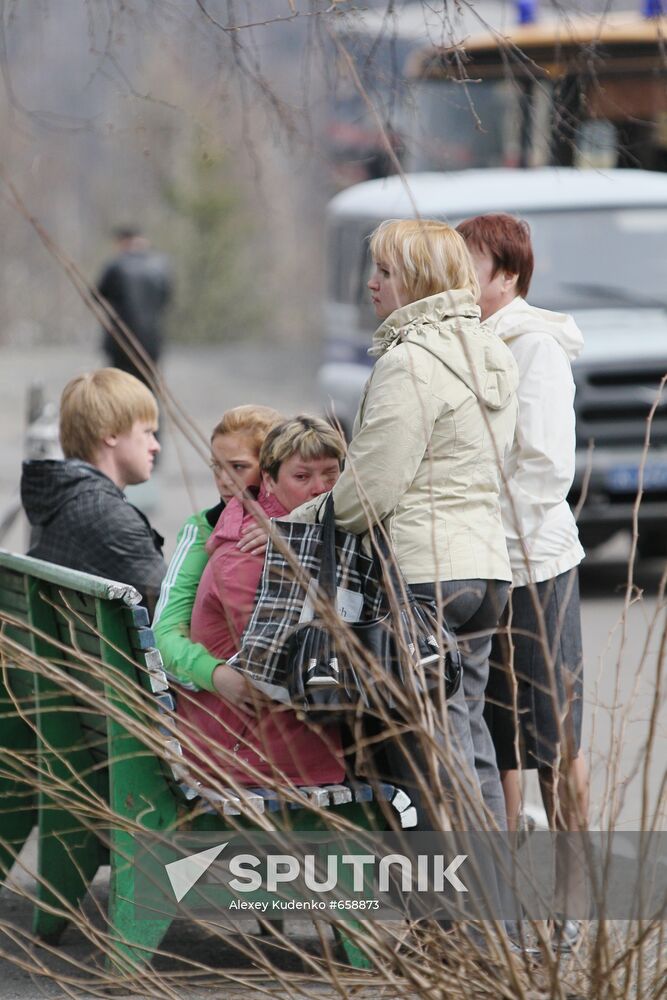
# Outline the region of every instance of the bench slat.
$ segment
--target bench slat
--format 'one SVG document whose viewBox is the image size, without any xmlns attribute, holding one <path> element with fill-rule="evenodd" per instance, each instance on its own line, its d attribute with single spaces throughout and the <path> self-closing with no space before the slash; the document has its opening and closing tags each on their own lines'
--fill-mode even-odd
<svg viewBox="0 0 667 1000">
<path fill-rule="evenodd" d="M 156 643 L 154 633 L 150 627 L 130 627 L 128 633 L 133 649 L 141 651 L 156 648 Z"/>
<path fill-rule="evenodd" d="M 174 712 L 176 708 L 175 699 L 171 693 L 163 693 L 156 696 L 156 700 L 163 710 L 170 712 Z"/>
<path fill-rule="evenodd" d="M 65 613 L 71 616 L 74 611 L 77 617 L 83 617 L 89 622 L 96 622 L 96 613 L 95 598 L 92 596 L 81 594 L 73 590 L 62 587 L 53 587 L 51 591 L 51 598 L 58 607 L 62 607 Z"/>
<path fill-rule="evenodd" d="M 399 814 L 402 828 L 407 829 L 415 827 L 417 824 L 418 818 L 415 806 L 411 806 Z"/>
<path fill-rule="evenodd" d="M 391 801 L 395 809 L 400 813 L 404 811 L 412 805 L 411 800 L 405 791 L 401 789 L 396 789 L 391 786 L 388 787 L 391 788 L 391 794 L 387 794 L 387 799 Z"/>
<path fill-rule="evenodd" d="M 370 785 L 362 783 L 351 783 L 350 785 L 302 786 L 296 790 L 303 795 L 303 801 L 289 800 L 289 810 L 302 810 L 314 807 L 325 808 L 332 808 L 352 802 L 371 802 L 375 799 L 393 802 L 400 791 L 399 802 L 403 808 L 399 813 L 401 827 L 405 829 L 414 827 L 417 823 L 417 812 L 406 793 L 392 785 L 384 783 L 378 785 L 376 797 Z M 284 807 L 284 801 L 280 798 L 279 793 L 262 788 L 248 788 L 241 797 L 233 792 L 218 792 L 197 784 L 196 790 L 186 784 L 180 786 L 186 797 L 191 798 L 198 794 L 209 806 L 211 812 L 221 809 L 224 815 L 242 815 L 249 811 L 276 813 Z M 258 808 L 257 797 L 263 799 L 263 806 Z"/>
<path fill-rule="evenodd" d="M 100 642 L 99 637 L 82 628 L 72 628 L 70 624 L 61 619 L 58 624 L 58 637 L 63 644 L 71 644 L 74 651 L 79 650 L 84 653 L 99 659 L 100 657 Z"/>
<path fill-rule="evenodd" d="M 263 798 L 265 803 L 265 811 L 270 813 L 279 811 L 281 808 L 281 804 L 275 792 L 262 788 L 253 788 L 252 791 Z"/>
<path fill-rule="evenodd" d="M 18 616 L 27 617 L 28 611 L 27 599 L 24 592 L 19 592 L 12 590 L 6 590 L 4 586 L 0 586 L 0 608 L 8 612 L 13 612 Z"/>
<path fill-rule="evenodd" d="M 14 572 L 6 569 L 0 566 L 0 588 L 4 591 L 10 591 L 25 594 L 26 590 L 25 578 L 23 574 Z"/>
<path fill-rule="evenodd" d="M 118 600 L 130 606 L 140 603 L 141 595 L 129 585 L 80 572 L 26 556 L 17 555 L 0 548 L 0 566 L 18 573 L 24 573 L 34 578 L 104 600 Z"/>
<path fill-rule="evenodd" d="M 244 814 L 249 811 L 260 814 L 264 814 L 266 801 L 264 796 L 255 793 L 255 789 L 248 789 L 248 793 L 241 798 L 232 791 L 219 792 L 202 787 L 199 794 L 208 802 L 212 809 L 216 806 L 216 811 L 222 811 L 223 815 L 231 815 L 235 816 Z"/>
<path fill-rule="evenodd" d="M 317 807 L 323 808 L 327 808 L 330 802 L 330 798 L 328 790 L 325 786 L 302 786 L 298 788 L 298 792 L 306 797 L 311 804 Z M 299 809 L 304 808 L 302 804 L 296 801 L 289 801 L 289 809 Z"/>
<path fill-rule="evenodd" d="M 6 625 L 0 621 L 0 636 L 6 636 L 14 642 L 22 646 L 28 651 L 30 648 L 30 634 L 28 629 L 22 629 L 12 625 Z"/>
<path fill-rule="evenodd" d="M 129 626 L 133 625 L 139 627 L 150 626 L 150 620 L 148 610 L 142 605 L 125 608 L 123 614 L 124 619 Z"/>
</svg>

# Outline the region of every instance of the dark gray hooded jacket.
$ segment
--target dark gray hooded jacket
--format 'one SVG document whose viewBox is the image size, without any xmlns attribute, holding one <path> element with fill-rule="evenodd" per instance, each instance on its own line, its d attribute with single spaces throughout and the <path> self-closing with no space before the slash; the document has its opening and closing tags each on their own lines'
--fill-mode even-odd
<svg viewBox="0 0 667 1000">
<path fill-rule="evenodd" d="M 29 555 L 60 565 L 129 584 L 140 592 L 150 609 L 155 603 L 166 568 L 162 555 L 162 539 L 152 528 L 145 515 L 127 501 L 123 493 L 103 472 L 81 460 L 37 460 L 24 462 L 21 484 L 22 503 L 33 530 Z"/>
</svg>

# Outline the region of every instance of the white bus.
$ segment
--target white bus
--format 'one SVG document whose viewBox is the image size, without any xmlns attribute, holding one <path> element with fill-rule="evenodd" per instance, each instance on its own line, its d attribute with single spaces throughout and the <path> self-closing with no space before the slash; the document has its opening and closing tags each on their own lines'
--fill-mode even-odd
<svg viewBox="0 0 667 1000">
<path fill-rule="evenodd" d="M 577 476 L 570 500 L 579 502 L 591 440 L 595 445 L 592 472 L 580 525 L 585 542 L 593 546 L 631 523 L 647 416 L 667 365 L 667 174 L 632 170 L 580 171 L 564 168 L 546 168 L 527 171 L 507 169 L 407 175 L 362 183 L 344 191 L 331 200 L 328 211 L 328 285 L 325 358 L 319 374 L 320 391 L 327 406 L 349 435 L 363 385 L 372 368 L 367 353 L 376 324 L 366 286 L 370 271 L 367 236 L 379 222 L 386 218 L 434 217 L 453 223 L 484 212 L 508 211 L 530 222 L 537 263 L 529 297 L 534 305 L 574 313 L 585 337 L 585 351 L 575 367 L 578 446 Z M 649 460 L 644 475 L 640 546 L 643 555 L 667 552 L 667 392 L 653 422 Z"/>
</svg>

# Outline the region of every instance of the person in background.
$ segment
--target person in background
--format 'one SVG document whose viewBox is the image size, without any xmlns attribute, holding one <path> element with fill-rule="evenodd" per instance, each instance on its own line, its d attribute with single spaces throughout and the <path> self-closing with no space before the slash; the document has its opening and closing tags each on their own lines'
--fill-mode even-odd
<svg viewBox="0 0 667 1000">
<path fill-rule="evenodd" d="M 570 364 L 582 350 L 583 338 L 572 317 L 531 306 L 526 300 L 533 271 L 533 254 L 528 224 L 507 214 L 489 214 L 467 220 L 457 227 L 467 243 L 477 269 L 481 290 L 480 305 L 485 328 L 510 348 L 519 368 L 519 413 L 515 439 L 505 471 L 507 485 L 503 493 L 503 518 L 511 562 L 513 585 L 509 606 L 513 661 L 506 638 L 497 636 L 492 659 L 502 665 L 491 671 L 487 694 L 486 715 L 494 741 L 505 795 L 510 829 L 516 829 L 522 806 L 519 766 L 537 770 L 550 827 L 574 831 L 586 826 L 588 817 L 588 774 L 581 746 L 583 695 L 583 657 L 577 568 L 584 556 L 573 514 L 567 502 L 575 470 L 575 387 Z M 522 759 L 515 753 L 518 742 Z"/>
<path fill-rule="evenodd" d="M 345 777 L 339 732 L 332 726 L 323 735 L 299 719 L 292 709 L 264 697 L 243 674 L 224 662 L 238 651 L 241 635 L 252 613 L 264 561 L 262 556 L 242 551 L 238 546 L 245 529 L 259 519 L 284 517 L 291 509 L 331 488 L 339 476 L 345 447 L 341 436 L 324 420 L 300 415 L 274 427 L 266 437 L 259 455 L 262 483 L 256 500 L 249 491 L 230 500 L 206 546 L 210 558 L 203 572 L 192 614 L 191 639 L 206 647 L 217 663 L 212 676 L 213 691 L 198 691 L 178 698 L 178 714 L 186 757 L 197 764 L 198 771 L 209 770 L 219 778 L 245 785 L 261 785 L 261 779 L 274 776 L 301 785 L 336 783 Z"/>
<path fill-rule="evenodd" d="M 158 406 L 151 391 L 131 374 L 109 367 L 76 377 L 67 384 L 61 396 L 59 428 L 64 460 L 35 460 L 24 462 L 21 483 L 21 499 L 33 531 L 29 556 L 131 585 L 142 594 L 145 604 L 152 612 L 166 568 L 162 555 L 162 538 L 154 531 L 144 514 L 125 500 L 124 488 L 149 480 L 160 446 L 155 436 L 158 428 Z"/>
<path fill-rule="evenodd" d="M 97 283 L 97 291 L 112 307 L 119 318 L 135 336 L 154 364 L 158 364 L 162 348 L 164 315 L 172 295 L 172 280 L 167 256 L 153 251 L 149 241 L 139 228 L 128 226 L 115 229 L 113 233 L 116 243 L 116 254 L 104 267 Z M 102 348 L 110 366 L 126 371 L 145 382 L 146 376 L 141 366 L 135 365 L 123 347 L 126 338 L 120 327 L 112 323 L 112 330 L 104 328 L 102 332 Z"/>
<path fill-rule="evenodd" d="M 377 359 L 363 394 L 349 445 L 345 469 L 333 490 L 337 525 L 348 531 L 363 535 L 376 522 L 384 525 L 400 569 L 416 598 L 441 602 L 446 621 L 459 639 L 463 663 L 462 686 L 446 704 L 447 725 L 435 730 L 439 745 L 451 748 L 448 767 L 442 754 L 435 774 L 427 734 L 407 718 L 398 737 L 386 741 L 385 753 L 391 769 L 388 779 L 406 789 L 417 809 L 420 830 L 439 824 L 445 802 L 432 792 L 436 780 L 442 783 L 449 820 L 465 830 L 485 825 L 489 815 L 500 830 L 505 828 L 505 807 L 494 751 L 483 714 L 491 637 L 505 604 L 511 576 L 500 510 L 500 463 L 515 434 L 517 372 L 511 354 L 499 339 L 480 328 L 477 275 L 463 239 L 447 224 L 430 220 L 384 221 L 369 238 L 374 270 L 368 284 L 379 325 L 370 351 Z M 326 499 L 321 497 L 292 512 L 291 520 L 316 521 Z"/>
<path fill-rule="evenodd" d="M 210 654 L 203 644 L 192 641 L 190 635 L 191 617 L 198 586 L 208 559 L 206 545 L 226 504 L 234 497 L 241 497 L 245 489 L 258 488 L 260 484 L 259 451 L 268 431 L 285 418 L 269 406 L 249 404 L 235 407 L 226 412 L 210 434 L 211 467 L 220 499 L 217 504 L 188 518 L 178 534 L 177 546 L 164 579 L 153 622 L 154 635 L 166 669 L 181 682 L 208 691 L 214 691 L 213 674 L 221 659 Z"/>
</svg>

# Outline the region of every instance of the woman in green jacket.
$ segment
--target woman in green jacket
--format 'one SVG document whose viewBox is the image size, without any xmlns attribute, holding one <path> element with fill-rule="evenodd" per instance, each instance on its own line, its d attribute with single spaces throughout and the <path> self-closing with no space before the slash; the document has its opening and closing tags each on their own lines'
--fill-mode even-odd
<svg viewBox="0 0 667 1000">
<path fill-rule="evenodd" d="M 221 662 L 198 643 L 190 640 L 190 622 L 198 585 L 208 559 L 205 546 L 226 503 L 245 489 L 260 486 L 259 451 L 268 431 L 285 418 L 271 407 L 250 404 L 228 409 L 211 434 L 211 467 L 220 497 L 219 503 L 188 518 L 179 532 L 177 546 L 164 579 L 153 622 L 155 637 L 167 671 L 182 685 L 214 692 L 213 674 Z"/>
</svg>

